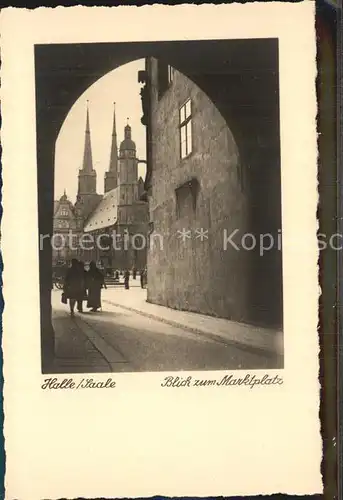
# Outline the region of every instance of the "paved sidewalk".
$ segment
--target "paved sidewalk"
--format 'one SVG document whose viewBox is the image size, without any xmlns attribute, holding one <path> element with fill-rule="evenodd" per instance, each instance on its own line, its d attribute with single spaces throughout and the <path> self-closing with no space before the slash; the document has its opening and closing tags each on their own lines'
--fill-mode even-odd
<svg viewBox="0 0 343 500">
<path fill-rule="evenodd" d="M 79 323 L 78 317 L 72 318 L 66 308 L 62 311 L 55 296 L 54 298 L 57 308 L 53 310 L 52 320 L 55 336 L 55 356 L 53 370 L 54 373 L 80 373 L 103 372 L 110 372 L 111 368 L 108 362 L 83 331 Z"/>
<path fill-rule="evenodd" d="M 105 307 L 106 302 L 138 313 L 144 316 L 181 328 L 221 341 L 226 344 L 236 345 L 253 350 L 260 351 L 274 355 L 282 356 L 283 348 L 283 336 L 282 332 L 243 324 L 224 319 L 216 318 L 209 316 L 196 313 L 181 311 L 162 306 L 149 303 L 146 301 L 147 291 L 140 288 L 132 287 L 128 290 L 114 289 L 103 290 L 102 299 Z"/>
</svg>

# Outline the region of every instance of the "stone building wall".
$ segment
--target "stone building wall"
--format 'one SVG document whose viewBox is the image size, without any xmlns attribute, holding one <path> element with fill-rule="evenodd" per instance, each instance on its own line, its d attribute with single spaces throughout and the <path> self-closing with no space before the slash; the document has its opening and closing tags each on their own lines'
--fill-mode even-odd
<svg viewBox="0 0 343 500">
<path fill-rule="evenodd" d="M 247 204 L 241 180 L 239 153 L 234 139 L 225 121 L 216 108 L 204 93 L 183 74 L 174 71 L 172 84 L 159 98 L 159 80 L 157 59 L 150 59 L 149 64 L 151 101 L 152 165 L 152 189 L 149 201 L 150 219 L 153 224 L 148 255 L 148 301 L 178 309 L 198 312 L 245 322 L 248 317 L 248 282 L 247 278 L 248 252 L 238 251 L 229 245 L 225 250 L 224 241 L 225 230 L 229 234 L 237 228 L 244 232 L 246 226 Z M 185 160 L 180 158 L 179 108 L 190 97 L 192 104 L 192 152 Z M 184 229 L 190 232 L 191 237 L 182 241 L 180 231 Z M 192 188 L 196 198 L 195 208 L 192 201 Z M 209 231 L 201 238 L 200 230 Z"/>
</svg>

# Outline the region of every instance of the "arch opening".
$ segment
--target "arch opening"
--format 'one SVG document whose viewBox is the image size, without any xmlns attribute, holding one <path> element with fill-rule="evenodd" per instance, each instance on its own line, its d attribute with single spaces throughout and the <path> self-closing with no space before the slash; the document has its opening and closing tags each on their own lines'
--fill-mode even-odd
<svg viewBox="0 0 343 500">
<path fill-rule="evenodd" d="M 43 193 L 40 189 L 40 232 L 46 234 L 55 214 L 48 206 L 54 195 L 54 147 L 57 135 L 62 133 L 68 121 L 68 111 L 84 99 L 90 87 L 103 76 L 118 71 L 125 65 L 145 58 L 146 64 L 136 75 L 136 82 L 141 84 L 140 120 L 146 131 L 146 158 L 136 156 L 130 159 L 130 147 L 125 154 L 125 161 L 138 160 L 141 168 L 146 165 L 145 179 L 136 184 L 140 206 L 147 206 L 147 232 L 152 237 L 168 224 L 176 235 L 185 221 L 198 237 L 188 254 L 178 243 L 168 241 L 166 254 L 148 252 L 149 279 L 148 300 L 162 305 L 255 324 L 282 325 L 282 291 L 281 252 L 271 252 L 261 261 L 258 250 L 242 253 L 226 248 L 224 234 L 237 225 L 241 234 L 266 232 L 273 233 L 281 229 L 279 136 L 278 119 L 277 43 L 266 42 L 267 62 L 260 59 L 256 68 L 256 45 L 248 58 L 249 49 L 243 41 L 235 41 L 233 49 L 217 41 L 210 41 L 199 59 L 199 42 L 167 42 L 152 44 L 102 44 L 108 47 L 78 47 L 74 59 L 78 63 L 67 79 L 64 73 L 61 48 L 49 47 L 55 54 L 58 68 L 56 82 L 43 90 L 44 73 L 37 63 L 37 139 L 42 148 L 38 148 L 38 184 L 51 187 Z M 113 214 L 108 211 L 104 220 L 105 209 L 120 205 L 122 193 L 113 194 L 109 188 L 105 207 L 103 200 L 93 223 L 107 228 Z M 43 250 L 40 261 L 42 298 L 50 287 L 48 270 L 52 260 L 51 250 Z M 206 251 L 196 248 L 201 236 L 194 232 L 210 227 L 211 243 Z M 41 314 L 47 325 L 51 316 L 51 307 L 47 298 Z M 255 56 L 254 73 L 247 73 L 243 67 L 241 54 L 245 54 L 245 63 L 251 67 Z M 274 97 L 262 105 L 261 98 L 266 90 Z M 197 187 L 196 191 L 182 189 L 188 182 Z M 98 206 L 95 202 L 86 217 L 87 221 Z M 125 170 L 121 181 L 130 183 Z M 256 291 L 256 280 L 262 280 L 260 289 Z M 265 275 L 270 276 L 269 285 L 262 279 Z M 188 283 L 182 282 L 182 275 L 188 276 Z M 188 202 L 192 208 L 192 217 L 188 212 Z M 76 200 L 74 210 L 80 210 Z M 180 286 L 174 284 L 181 279 Z"/>
</svg>

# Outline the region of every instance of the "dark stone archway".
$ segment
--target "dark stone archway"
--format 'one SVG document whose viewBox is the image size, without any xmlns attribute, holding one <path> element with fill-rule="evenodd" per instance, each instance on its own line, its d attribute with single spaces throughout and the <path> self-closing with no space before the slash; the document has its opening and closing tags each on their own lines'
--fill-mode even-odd
<svg viewBox="0 0 343 500">
<path fill-rule="evenodd" d="M 273 39 L 239 40 L 121 43 L 35 45 L 38 186 L 39 224 L 39 235 L 52 235 L 54 184 L 54 157 L 55 143 L 60 129 L 71 107 L 87 88 L 111 70 L 134 60 L 151 56 L 165 61 L 187 76 L 207 94 L 225 119 L 234 135 L 240 151 L 245 173 L 245 186 L 248 191 L 250 210 L 250 231 L 256 234 L 269 233 L 276 235 L 281 228 L 281 192 L 279 126 L 278 39 Z M 256 315 L 255 322 L 282 326 L 282 266 L 281 251 L 268 251 L 262 259 L 256 250 L 256 260 L 251 273 L 251 303 Z M 51 248 L 47 239 L 40 253 L 40 280 L 42 341 L 42 370 L 47 373 L 54 352 L 53 333 L 51 323 Z"/>
</svg>

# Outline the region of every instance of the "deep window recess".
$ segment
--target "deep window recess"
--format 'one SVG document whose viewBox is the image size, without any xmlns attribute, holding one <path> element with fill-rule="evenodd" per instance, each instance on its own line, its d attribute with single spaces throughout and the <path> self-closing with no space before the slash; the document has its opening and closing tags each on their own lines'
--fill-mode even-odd
<svg viewBox="0 0 343 500">
<path fill-rule="evenodd" d="M 158 61 L 158 96 L 160 100 L 161 98 L 172 83 L 174 75 L 174 68 L 164 62 L 160 61 Z"/>
<path fill-rule="evenodd" d="M 174 68 L 172 66 L 168 65 L 168 82 L 169 86 L 173 81 L 174 75 Z"/>
<path fill-rule="evenodd" d="M 181 218 L 193 215 L 196 211 L 197 200 L 200 187 L 197 179 L 193 178 L 188 181 L 182 185 L 178 187 L 175 191 L 176 199 L 176 204 L 177 218 Z"/>
</svg>

